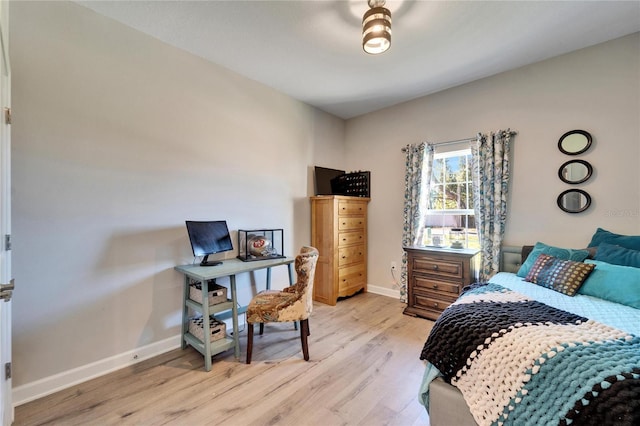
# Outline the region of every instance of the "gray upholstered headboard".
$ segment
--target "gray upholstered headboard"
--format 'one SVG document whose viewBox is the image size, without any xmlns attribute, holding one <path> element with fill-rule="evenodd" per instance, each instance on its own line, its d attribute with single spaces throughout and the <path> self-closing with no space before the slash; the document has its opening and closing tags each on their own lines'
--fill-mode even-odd
<svg viewBox="0 0 640 426">
<path fill-rule="evenodd" d="M 503 246 L 502 249 L 500 261 L 500 271 L 516 273 L 519 269 L 523 261 L 528 255 L 532 251 L 533 246 Z"/>
</svg>

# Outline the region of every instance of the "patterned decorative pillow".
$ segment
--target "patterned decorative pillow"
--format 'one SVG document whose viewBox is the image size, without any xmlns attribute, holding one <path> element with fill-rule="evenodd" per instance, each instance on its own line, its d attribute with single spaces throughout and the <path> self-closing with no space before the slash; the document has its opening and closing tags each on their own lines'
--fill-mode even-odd
<svg viewBox="0 0 640 426">
<path fill-rule="evenodd" d="M 525 280 L 570 296 L 574 296 L 580 287 L 595 268 L 595 264 L 589 264 L 568 260 L 563 260 L 544 254 L 540 254 L 527 275 Z"/>
<path fill-rule="evenodd" d="M 540 254 L 542 253 L 564 260 L 570 260 L 580 262 L 584 261 L 589 255 L 589 251 L 577 249 L 570 249 L 552 246 L 546 244 L 541 242 L 537 242 L 517 272 L 517 276 L 524 278 L 526 278 L 532 266 L 535 262 Z"/>
</svg>

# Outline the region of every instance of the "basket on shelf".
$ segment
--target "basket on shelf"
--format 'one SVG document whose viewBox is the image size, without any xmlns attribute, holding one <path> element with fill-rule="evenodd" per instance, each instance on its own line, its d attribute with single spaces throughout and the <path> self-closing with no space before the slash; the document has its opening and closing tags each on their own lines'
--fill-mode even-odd
<svg viewBox="0 0 640 426">
<path fill-rule="evenodd" d="M 210 342 L 212 342 L 221 339 L 225 336 L 226 330 L 226 324 L 220 321 L 214 317 L 210 317 L 209 321 L 210 329 Z M 189 332 L 196 337 L 205 343 L 204 335 L 203 322 L 203 317 L 194 317 L 189 320 Z"/>
<path fill-rule="evenodd" d="M 217 284 L 213 281 L 209 281 L 208 288 L 208 294 L 209 306 L 225 302 L 227 301 L 227 288 L 223 286 Z M 199 303 L 203 303 L 202 290 L 202 286 L 199 282 L 190 285 L 189 290 L 189 297 L 190 299 Z"/>
</svg>

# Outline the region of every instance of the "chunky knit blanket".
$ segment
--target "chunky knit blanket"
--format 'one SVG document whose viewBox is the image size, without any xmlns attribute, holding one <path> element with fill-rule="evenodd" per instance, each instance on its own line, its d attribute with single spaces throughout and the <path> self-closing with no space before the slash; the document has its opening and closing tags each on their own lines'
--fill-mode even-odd
<svg viewBox="0 0 640 426">
<path fill-rule="evenodd" d="M 467 288 L 456 302 L 444 311 L 435 324 L 420 356 L 435 366 L 443 375 L 445 380 L 458 388 L 469 406 L 471 413 L 479 424 L 512 424 L 549 425 L 553 424 L 640 425 L 640 338 L 625 332 L 583 317 L 557 309 L 495 284 L 478 283 Z"/>
</svg>

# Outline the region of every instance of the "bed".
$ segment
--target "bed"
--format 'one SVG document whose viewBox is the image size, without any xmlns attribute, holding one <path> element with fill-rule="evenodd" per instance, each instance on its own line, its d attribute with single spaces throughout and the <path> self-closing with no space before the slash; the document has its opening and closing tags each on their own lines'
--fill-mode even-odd
<svg viewBox="0 0 640 426">
<path fill-rule="evenodd" d="M 431 425 L 522 424 L 640 424 L 640 265 L 634 265 L 640 258 L 640 251 L 625 248 L 633 257 L 631 265 L 614 265 L 595 259 L 572 260 L 573 250 L 564 258 L 552 251 L 537 250 L 548 246 L 538 242 L 535 246 L 502 248 L 501 271 L 485 283 L 477 283 L 465 289 L 458 300 L 443 312 L 430 333 L 420 357 L 427 362 L 418 397 L 429 413 Z M 572 297 L 549 285 L 542 279 L 536 284 L 534 270 L 542 277 L 551 270 L 538 266 L 546 262 L 588 270 Z M 609 286 L 608 279 L 616 287 L 603 296 L 593 289 L 592 281 Z M 523 276 L 523 260 L 528 264 L 529 272 Z M 640 237 L 632 242 L 640 249 Z M 617 272 L 609 275 L 607 267 Z M 616 275 L 620 269 L 627 275 Z M 587 257 L 594 257 L 595 249 Z"/>
</svg>

